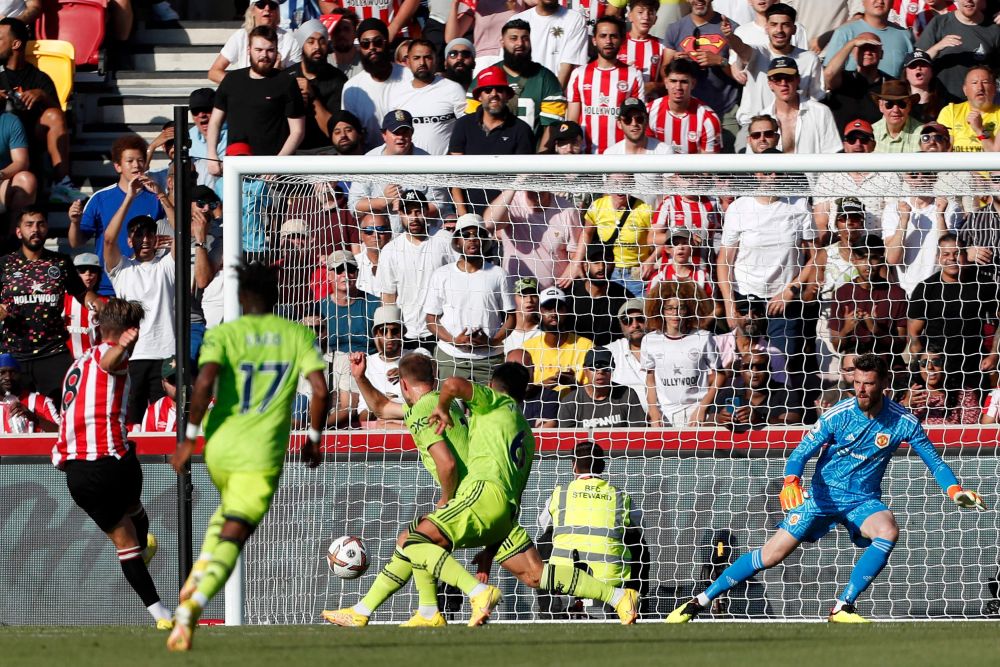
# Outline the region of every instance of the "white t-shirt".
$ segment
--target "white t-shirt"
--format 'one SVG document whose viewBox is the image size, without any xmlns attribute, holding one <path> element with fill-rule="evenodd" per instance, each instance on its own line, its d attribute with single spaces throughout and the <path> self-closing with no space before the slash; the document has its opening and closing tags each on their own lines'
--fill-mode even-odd
<svg viewBox="0 0 1000 667">
<path fill-rule="evenodd" d="M 737 120 L 741 126 L 748 125 L 752 117 L 757 115 L 774 102 L 774 95 L 768 84 L 767 72 L 771 60 L 778 56 L 766 45 L 755 47 L 750 62 L 744 67 L 748 77 L 737 113 Z M 817 55 L 811 51 L 795 47 L 790 54 L 797 64 L 800 75 L 799 92 L 811 100 L 822 100 L 825 96 L 823 70 L 822 65 Z"/>
<path fill-rule="evenodd" d="M 718 367 L 718 355 L 712 335 L 705 331 L 700 330 L 680 338 L 668 337 L 657 331 L 647 334 L 642 340 L 640 354 L 640 364 L 643 370 L 654 372 L 657 400 L 662 413 L 668 414 L 698 403 L 708 391 L 710 373 Z"/>
<path fill-rule="evenodd" d="M 740 197 L 729 206 L 723 222 L 722 245 L 737 248 L 737 255 L 733 269 L 734 288 L 741 294 L 769 298 L 782 291 L 800 269 L 802 259 L 800 245 L 802 241 L 815 239 L 816 233 L 805 198 L 781 198 L 769 204 L 759 203 L 755 197 Z"/>
<path fill-rule="evenodd" d="M 108 274 L 117 297 L 126 300 L 140 302 L 144 307 L 145 315 L 140 325 L 138 340 L 130 358 L 134 360 L 167 359 L 175 354 L 174 313 L 175 258 L 168 253 L 148 262 L 140 262 L 132 258 L 123 258 Z"/>
<path fill-rule="evenodd" d="M 368 72 L 364 71 L 350 78 L 344 85 L 342 92 L 342 108 L 354 114 L 362 123 L 366 131 L 365 148 L 369 150 L 384 143 L 380 129 L 382 118 L 378 113 L 385 87 L 394 83 L 408 80 L 412 75 L 408 69 L 394 63 L 389 78 L 383 82 L 375 81 Z"/>
<path fill-rule="evenodd" d="M 560 7 L 555 13 L 549 16 L 541 16 L 534 7 L 515 15 L 512 19 L 520 19 L 529 23 L 531 31 L 532 58 L 558 76 L 561 64 L 566 63 L 578 66 L 588 64 L 589 37 L 585 20 L 579 12 Z"/>
<path fill-rule="evenodd" d="M 611 352 L 614 360 L 614 367 L 611 378 L 613 383 L 629 387 L 634 390 L 644 410 L 648 412 L 648 400 L 646 386 L 646 371 L 642 368 L 640 360 L 632 353 L 626 338 L 622 337 L 608 344 L 605 348 Z"/>
<path fill-rule="evenodd" d="M 658 200 L 665 191 L 667 185 L 664 181 L 664 174 L 641 173 L 635 175 L 636 186 L 639 191 L 639 197 L 652 207 L 655 207 Z M 674 153 L 672 145 L 666 142 L 662 142 L 652 137 L 647 137 L 646 154 L 664 155 Z M 603 155 L 625 155 L 627 140 L 623 139 L 605 150 Z"/>
<path fill-rule="evenodd" d="M 440 267 L 453 261 L 453 252 L 451 248 L 452 234 L 443 230 L 419 244 L 414 243 L 408 233 L 396 237 L 382 249 L 378 271 L 375 277 L 376 288 L 379 294 L 396 294 L 396 303 L 401 309 L 406 327 L 405 337 L 411 339 L 425 336 L 427 332 L 424 310 L 425 299 L 433 273 Z"/>
<path fill-rule="evenodd" d="M 388 112 L 402 109 L 407 111 L 413 116 L 413 144 L 432 155 L 446 155 L 448 151 L 453 127 L 457 118 L 465 115 L 466 101 L 465 92 L 459 84 L 438 75 L 430 85 L 419 88 L 412 86 L 415 81 L 412 77 L 405 81 L 399 81 L 385 86 L 377 113 L 379 120 Z"/>
<path fill-rule="evenodd" d="M 907 198 L 911 211 L 902 243 L 904 251 L 902 263 L 896 266 L 899 286 L 910 296 L 917 285 L 935 273 L 937 269 L 937 246 L 941 233 L 935 229 L 936 217 L 935 204 L 932 200 L 928 206 L 919 207 L 917 198 Z M 890 199 L 883 212 L 882 227 L 883 239 L 889 239 L 899 229 L 899 216 L 896 199 Z M 945 214 L 945 223 L 948 230 L 955 230 L 962 221 L 961 211 L 954 202 L 949 201 Z"/>
<path fill-rule="evenodd" d="M 249 56 L 249 33 L 243 28 L 233 33 L 221 49 L 220 54 L 230 62 L 227 71 L 249 67 L 250 63 Z M 276 28 L 278 35 L 278 50 L 279 60 L 276 65 L 276 69 L 283 69 L 301 61 L 302 55 L 301 49 L 292 33 L 282 28 Z"/>
<path fill-rule="evenodd" d="M 438 268 L 432 275 L 424 307 L 424 315 L 430 314 L 439 315 L 439 324 L 454 336 L 480 328 L 489 336 L 495 335 L 503 323 L 508 312 L 513 312 L 516 307 L 511 292 L 507 273 L 497 265 L 486 263 L 481 270 L 471 273 L 459 269 L 456 262 Z M 438 347 L 449 356 L 465 359 L 480 359 L 501 354 L 503 349 L 495 347 L 460 348 L 443 340 L 438 342 Z"/>
<path fill-rule="evenodd" d="M 537 325 L 530 331 L 512 330 L 504 341 L 504 355 L 508 354 L 513 351 L 523 349 L 525 341 L 538 335 L 539 329 Z"/>
<path fill-rule="evenodd" d="M 366 248 L 354 256 L 358 266 L 358 273 L 356 283 L 358 289 L 364 292 L 376 296 L 379 300 L 381 297 L 376 287 L 375 278 L 375 264 L 370 260 Z"/>
</svg>

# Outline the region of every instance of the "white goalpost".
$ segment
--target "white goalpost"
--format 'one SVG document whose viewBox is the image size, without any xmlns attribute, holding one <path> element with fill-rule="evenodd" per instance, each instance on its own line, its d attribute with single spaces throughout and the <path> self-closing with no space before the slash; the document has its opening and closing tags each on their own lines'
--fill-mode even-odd
<svg viewBox="0 0 1000 667">
<path fill-rule="evenodd" d="M 1000 197 L 1000 154 L 926 154 L 363 157 L 347 156 L 227 157 L 224 162 L 225 319 L 239 317 L 235 267 L 248 258 L 283 263 L 281 314 L 314 326 L 330 362 L 331 381 L 341 409 L 356 408 L 351 390 L 337 390 L 335 318 L 322 305 L 334 289 L 329 254 L 344 246 L 379 254 L 360 231 L 349 184 L 380 194 L 391 184 L 427 193 L 431 233 L 438 233 L 451 212 L 450 190 L 463 189 L 486 217 L 493 242 L 485 255 L 506 270 L 512 304 L 515 280 L 544 265 L 549 274 L 537 275 L 539 290 L 564 280 L 570 293 L 592 277 L 583 236 L 592 202 L 613 193 L 648 206 L 648 225 L 609 240 L 608 269 L 621 269 L 630 288 L 640 284 L 646 347 L 621 347 L 634 376 L 652 370 L 655 387 L 616 381 L 640 402 L 644 421 L 608 428 L 615 420 L 590 407 L 574 412 L 578 386 L 538 395 L 538 448 L 519 519 L 533 539 L 544 536 L 546 508 L 555 485 L 571 482 L 573 445 L 591 438 L 608 452 L 607 480 L 630 495 L 641 516 L 644 549 L 630 548 L 627 565 L 644 594 L 643 619 L 657 621 L 743 552 L 760 546 L 783 517 L 777 499 L 785 460 L 830 400 L 849 396 L 843 360 L 870 350 L 884 355 L 893 365 L 893 397 L 917 412 L 935 445 L 966 488 L 977 489 L 991 507 L 1000 501 L 1000 450 L 989 407 L 996 381 L 978 368 L 998 327 L 1000 258 L 979 262 L 975 314 L 983 324 L 955 334 L 954 312 L 921 285 L 938 273 L 937 241 L 954 233 L 964 248 L 989 237 L 993 193 Z M 309 471 L 290 453 L 278 493 L 225 588 L 226 624 L 321 623 L 320 612 L 357 603 L 393 552 L 397 533 L 417 515 L 431 510 L 438 493 L 402 425 L 355 420 L 327 431 L 325 465 Z M 898 620 L 990 618 L 1000 614 L 999 514 L 961 512 L 944 496 L 920 459 L 905 447 L 896 453 L 883 482 L 884 501 L 895 513 L 902 532 L 888 566 L 858 602 L 872 618 Z M 722 620 L 810 620 L 823 617 L 860 553 L 844 528 L 837 529 L 729 594 L 707 617 Z M 748 270 L 806 277 L 780 311 L 767 311 L 769 295 L 732 296 L 751 312 L 729 312 L 715 269 L 722 246 L 753 243 L 767 234 L 735 230 L 738 209 L 745 228 L 749 210 L 767 210 L 780 198 L 801 213 L 800 241 L 824 247 L 785 255 L 798 265 L 732 269 L 733 292 L 746 291 Z M 495 565 L 490 575 L 505 594 L 495 619 L 514 622 L 576 618 L 571 599 L 540 597 Z M 867 313 L 843 301 L 850 285 L 866 276 L 850 249 L 862 238 L 885 249 L 884 273 L 895 287 Z M 328 543 L 346 533 L 363 539 L 372 566 L 364 576 L 350 582 L 335 578 L 324 561 Z M 580 291 L 575 303 L 595 303 L 594 311 L 574 313 L 575 333 L 603 341 L 596 348 L 628 336 L 619 313 Z M 407 584 L 371 617 L 377 622 L 402 622 L 417 608 L 415 590 Z M 705 341 L 697 352 L 672 346 L 674 326 Z M 797 323 L 789 344 L 767 328 L 783 318 Z M 281 228 L 287 223 L 305 236 L 305 244 L 289 250 Z M 862 222 L 848 230 L 848 198 L 857 198 Z M 674 256 L 675 230 L 698 242 Z M 403 227 L 392 209 L 384 218 L 398 237 Z M 584 616 L 602 620 L 601 610 L 585 602 Z M 750 407 L 746 425 L 733 424 L 742 406 Z M 754 372 L 768 373 L 764 389 L 754 386 Z M 663 419 L 654 426 L 649 401 L 655 402 Z M 757 307 L 765 310 L 757 330 L 750 327 Z M 484 205 L 506 191 L 513 193 L 503 204 Z M 906 328 L 912 320 L 926 323 L 915 336 Z M 462 619 L 468 605 L 454 604 L 453 618 Z M 996 212 L 996 237 L 1000 256 L 1000 212 Z M 676 302 L 678 324 L 664 305 Z M 499 351 L 475 362 L 497 363 Z M 602 244 L 599 222 L 591 244 Z M 758 207 L 734 204 L 757 197 Z M 467 565 L 475 553 L 455 554 Z M 544 371 L 536 357 L 534 382 Z"/>
</svg>

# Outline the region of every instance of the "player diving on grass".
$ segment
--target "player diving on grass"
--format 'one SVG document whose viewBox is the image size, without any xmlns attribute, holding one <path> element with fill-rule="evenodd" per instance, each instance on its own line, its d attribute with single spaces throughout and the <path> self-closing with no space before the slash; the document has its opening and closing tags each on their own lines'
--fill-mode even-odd
<svg viewBox="0 0 1000 667">
<path fill-rule="evenodd" d="M 439 397 L 434 361 L 424 355 L 410 354 L 399 363 L 399 380 L 405 406 L 393 402 L 375 388 L 365 375 L 365 357 L 363 353 L 352 353 L 351 371 L 365 400 L 376 416 L 385 419 L 403 419 L 409 428 L 424 465 L 439 484 L 442 491 L 435 510 L 443 510 L 455 497 L 468 472 L 470 424 L 455 404 L 449 404 L 450 423 L 439 433 L 437 423 L 431 423 L 430 417 L 439 405 Z M 336 625 L 357 627 L 367 625 L 372 613 L 413 576 L 413 568 L 402 548 L 424 517 L 419 517 L 399 535 L 395 553 L 360 602 L 352 607 L 322 613 L 325 620 Z M 524 529 L 514 520 L 510 529 L 501 542 L 492 544 L 472 543 L 459 545 L 488 547 L 476 559 L 482 571 L 494 560 L 530 588 L 541 588 L 545 567 L 532 541 Z M 437 605 L 436 587 L 432 581 L 430 586 L 418 586 L 419 608 L 412 618 L 404 623 L 403 627 L 439 627 L 447 624 Z M 595 581 L 596 587 L 584 582 L 581 587 L 596 598 L 609 603 L 617 602 L 623 622 L 632 622 L 638 601 L 633 590 L 626 595 L 618 589 Z"/>
<path fill-rule="evenodd" d="M 666 623 L 686 623 L 707 608 L 712 600 L 758 573 L 783 561 L 802 541 L 813 542 L 827 534 L 836 523 L 846 527 L 855 545 L 865 548 L 827 619 L 835 623 L 865 623 L 870 622 L 856 612 L 855 601 L 885 567 L 900 532 L 893 514 L 882 501 L 881 482 L 894 451 L 906 442 L 926 464 L 942 489 L 959 507 L 985 509 L 984 501 L 976 492 L 962 489 L 954 474 L 934 448 L 917 419 L 904 408 L 883 395 L 889 384 L 889 372 L 885 360 L 873 354 L 863 354 L 855 358 L 854 397 L 845 399 L 825 413 L 788 458 L 779 502 L 787 515 L 763 547 L 744 554 L 727 568 L 704 592 L 669 613 Z M 807 460 L 820 451 L 808 497 L 803 491 L 801 479 Z"/>
<path fill-rule="evenodd" d="M 221 497 L 221 504 L 209 521 L 199 557 L 181 590 L 173 628 L 166 647 L 173 651 L 190 651 L 194 629 L 205 605 L 220 591 L 231 574 L 244 544 L 267 513 L 279 482 L 290 435 L 291 408 L 299 376 L 304 375 L 311 386 L 310 429 L 301 453 L 303 461 L 313 468 L 321 463 L 320 441 L 328 410 L 328 394 L 325 376 L 326 365 L 317 348 L 315 334 L 306 327 L 271 314 L 278 299 L 277 275 L 273 269 L 256 263 L 237 268 L 242 317 L 207 331 L 199 357 L 200 369 L 194 387 L 186 436 L 171 459 L 172 466 L 180 473 L 192 455 L 200 426 L 214 391 L 216 401 L 205 422 L 205 462 L 210 476 Z"/>
</svg>

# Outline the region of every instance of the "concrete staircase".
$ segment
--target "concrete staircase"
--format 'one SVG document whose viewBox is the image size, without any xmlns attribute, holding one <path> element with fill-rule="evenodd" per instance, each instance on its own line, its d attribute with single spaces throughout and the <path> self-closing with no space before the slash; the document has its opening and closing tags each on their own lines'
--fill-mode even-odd
<svg viewBox="0 0 1000 667">
<path fill-rule="evenodd" d="M 173 119 L 173 105 L 186 104 L 189 93 L 199 87 L 215 87 L 207 78 L 207 71 L 226 40 L 241 25 L 235 21 L 181 21 L 182 29 L 147 29 L 140 23 L 132 39 L 132 68 L 106 74 L 82 71 L 77 74 L 72 110 L 74 132 L 71 143 L 72 177 L 77 186 L 87 195 L 118 180 L 110 160 L 111 143 L 126 132 L 136 132 L 150 142 L 156 137 L 165 122 Z M 64 236 L 68 223 L 65 206 L 53 205 L 50 221 L 53 236 Z M 167 165 L 166 155 L 158 152 L 149 169 L 161 169 Z"/>
</svg>

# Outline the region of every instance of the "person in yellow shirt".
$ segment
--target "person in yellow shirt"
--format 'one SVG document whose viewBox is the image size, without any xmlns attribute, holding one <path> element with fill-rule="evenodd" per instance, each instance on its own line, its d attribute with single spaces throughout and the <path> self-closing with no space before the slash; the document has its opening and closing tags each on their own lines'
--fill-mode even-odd
<svg viewBox="0 0 1000 667">
<path fill-rule="evenodd" d="M 613 247 L 615 268 L 611 276 L 612 281 L 620 283 L 635 296 L 643 296 L 645 283 L 655 272 L 655 255 L 652 251 L 650 232 L 652 217 L 652 209 L 648 204 L 631 195 L 610 193 L 594 201 L 585 214 L 584 225 L 574 262 L 582 267 L 587 248 L 592 243 L 602 243 Z M 609 185 L 622 184 L 624 176 L 616 174 L 609 177 Z"/>
<path fill-rule="evenodd" d="M 542 333 L 523 342 L 523 348 L 530 356 L 534 367 L 532 383 L 560 392 L 583 382 L 583 367 L 585 355 L 593 346 L 592 340 L 575 333 L 568 298 L 564 291 L 556 287 L 549 287 L 539 295 L 541 316 L 540 327 Z"/>
<path fill-rule="evenodd" d="M 986 65 L 975 65 L 968 70 L 963 85 L 963 92 L 966 98 L 964 102 L 949 104 L 942 109 L 936 121 L 948 128 L 952 141 L 952 150 L 956 152 L 992 152 L 1000 150 L 1000 143 L 997 139 L 997 131 L 1000 126 L 1000 107 L 994 104 L 997 88 L 994 75 Z"/>
</svg>

